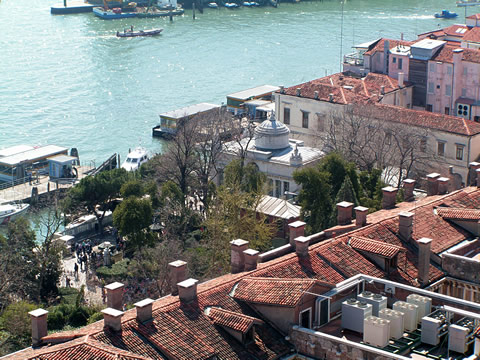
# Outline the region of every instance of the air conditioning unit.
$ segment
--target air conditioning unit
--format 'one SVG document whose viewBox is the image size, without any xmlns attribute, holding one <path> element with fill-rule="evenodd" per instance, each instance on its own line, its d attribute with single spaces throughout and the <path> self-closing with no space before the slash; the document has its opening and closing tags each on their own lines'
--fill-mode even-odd
<svg viewBox="0 0 480 360">
<path fill-rule="evenodd" d="M 378 347 L 383 348 L 388 345 L 390 337 L 390 330 L 391 326 L 389 320 L 373 316 L 369 316 L 364 319 L 364 325 L 363 340 L 364 342 Z"/>
<path fill-rule="evenodd" d="M 456 114 L 457 116 L 462 117 L 468 119 L 470 118 L 470 105 L 467 104 L 457 103 Z"/>
<path fill-rule="evenodd" d="M 448 329 L 447 320 L 444 311 L 435 311 L 429 315 L 422 318 L 421 333 L 421 342 L 431 345 L 438 345 L 442 336 L 446 334 Z"/>
<path fill-rule="evenodd" d="M 364 321 L 365 317 L 372 315 L 372 305 L 367 303 L 358 301 L 352 298 L 347 300 L 342 303 L 342 327 L 356 332 L 363 333 Z"/>
<path fill-rule="evenodd" d="M 423 317 L 426 316 L 431 313 L 432 300 L 431 298 L 415 294 L 410 294 L 406 299 L 408 304 L 409 303 L 414 304 L 418 306 L 417 319 L 417 323 L 420 323 Z"/>
<path fill-rule="evenodd" d="M 387 308 L 387 297 L 367 291 L 363 292 L 357 296 L 357 300 L 362 301 L 363 301 L 372 305 L 372 315 L 374 316 L 378 316 L 379 312 L 379 310 L 386 308 Z"/>
<path fill-rule="evenodd" d="M 379 318 L 386 319 L 390 321 L 390 337 L 393 339 L 399 339 L 403 337 L 404 331 L 404 313 L 390 309 L 386 308 L 379 311 Z"/>
<path fill-rule="evenodd" d="M 448 329 L 448 349 L 455 352 L 460 353 L 465 353 L 468 351 L 469 347 L 475 340 L 473 332 L 476 327 L 476 325 L 474 321 L 465 317 L 455 324 L 450 325 Z"/>
<path fill-rule="evenodd" d="M 416 330 L 417 326 L 417 316 L 418 306 L 413 304 L 408 303 L 403 301 L 398 301 L 393 304 L 393 310 L 399 311 L 404 313 L 404 327 L 406 331 L 412 331 Z"/>
</svg>

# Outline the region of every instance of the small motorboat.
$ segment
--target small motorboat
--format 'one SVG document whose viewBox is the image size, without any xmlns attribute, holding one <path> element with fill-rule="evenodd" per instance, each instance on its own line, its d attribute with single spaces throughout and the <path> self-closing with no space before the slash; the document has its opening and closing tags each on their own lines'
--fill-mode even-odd
<svg viewBox="0 0 480 360">
<path fill-rule="evenodd" d="M 225 3 L 224 7 L 225 6 L 227 8 L 234 9 L 232 8 L 237 8 L 240 6 L 236 3 Z"/>
<path fill-rule="evenodd" d="M 436 19 L 437 18 L 455 18 L 459 15 L 458 14 L 454 12 L 450 12 L 449 10 L 442 10 L 442 12 L 441 13 L 437 13 L 434 15 Z"/>
<path fill-rule="evenodd" d="M 128 171 L 135 171 L 139 169 L 141 165 L 147 162 L 149 157 L 146 149 L 141 147 L 137 147 L 132 151 L 130 151 L 121 167 L 122 168 Z"/>
<path fill-rule="evenodd" d="M 158 35 L 164 30 L 162 29 L 158 29 L 144 30 L 134 31 L 132 26 L 129 30 L 125 30 L 122 32 L 117 31 L 116 36 L 119 37 L 132 37 L 149 36 L 153 36 Z"/>
<path fill-rule="evenodd" d="M 218 4 L 214 2 L 211 2 L 206 5 L 210 8 L 218 9 L 216 8 L 218 8 Z"/>
<path fill-rule="evenodd" d="M 14 219 L 23 213 L 29 208 L 29 204 L 17 203 L 19 204 L 8 204 L 0 205 L 0 225 L 3 225 Z"/>
</svg>

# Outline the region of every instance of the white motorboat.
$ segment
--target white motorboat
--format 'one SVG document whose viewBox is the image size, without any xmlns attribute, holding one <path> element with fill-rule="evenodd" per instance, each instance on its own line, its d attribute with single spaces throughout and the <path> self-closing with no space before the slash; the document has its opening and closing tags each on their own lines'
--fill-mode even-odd
<svg viewBox="0 0 480 360">
<path fill-rule="evenodd" d="M 123 163 L 121 167 L 126 170 L 129 171 L 135 171 L 139 169 L 141 165 L 147 162 L 148 160 L 148 154 L 146 149 L 139 147 L 137 147 L 132 151 L 128 154 L 126 159 Z"/>
<path fill-rule="evenodd" d="M 10 221 L 13 220 L 20 215 L 25 212 L 29 208 L 29 204 L 17 203 L 19 204 L 8 204 L 0 205 L 0 225 L 6 224 Z"/>
</svg>

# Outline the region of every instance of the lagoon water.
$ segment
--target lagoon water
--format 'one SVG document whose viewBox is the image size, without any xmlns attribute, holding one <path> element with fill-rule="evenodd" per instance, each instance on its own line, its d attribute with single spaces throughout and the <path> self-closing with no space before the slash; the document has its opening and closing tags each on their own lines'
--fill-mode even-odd
<svg viewBox="0 0 480 360">
<path fill-rule="evenodd" d="M 201 102 L 223 103 L 227 94 L 264 84 L 289 86 L 339 71 L 341 38 L 342 4 L 335 0 L 279 4 L 279 8 L 207 9 L 193 20 L 191 10 L 170 22 L 166 19 L 142 19 L 102 20 L 92 14 L 50 15 L 50 8 L 57 0 L 0 0 L 0 148 L 24 143 L 33 145 L 52 144 L 78 148 L 81 160 L 99 163 L 116 151 L 125 156 L 129 148 L 142 145 L 154 152 L 160 152 L 164 142 L 151 138 L 151 128 L 157 124 L 159 113 Z M 382 37 L 400 38 L 402 31 L 406 40 L 415 40 L 416 34 L 455 23 L 464 23 L 465 8 L 455 8 L 455 0 L 347 0 L 343 10 L 343 53 L 349 53 L 352 45 Z M 164 27 L 163 35 L 151 38 L 115 38 L 115 32 L 131 25 L 138 29 Z M 445 8 L 458 12 L 460 16 L 452 20 L 434 19 L 433 14 Z M 480 8 L 472 7 L 467 10 L 470 15 Z"/>
</svg>

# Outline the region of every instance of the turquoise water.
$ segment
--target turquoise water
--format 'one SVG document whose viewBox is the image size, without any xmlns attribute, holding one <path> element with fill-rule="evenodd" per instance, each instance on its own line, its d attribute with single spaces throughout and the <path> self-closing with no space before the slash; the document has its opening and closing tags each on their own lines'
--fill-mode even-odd
<svg viewBox="0 0 480 360">
<path fill-rule="evenodd" d="M 0 148 L 23 143 L 37 145 L 50 143 L 78 148 L 82 160 L 103 160 L 115 151 L 124 156 L 132 146 L 142 145 L 154 152 L 161 151 L 162 142 L 151 137 L 151 128 L 157 124 L 159 113 L 200 102 L 224 103 L 226 94 L 263 84 L 292 85 L 339 71 L 342 7 L 339 1 L 302 2 L 295 4 L 282 4 L 277 8 L 207 9 L 193 20 L 191 10 L 171 23 L 166 19 L 145 19 L 101 20 L 92 14 L 50 15 L 50 7 L 58 1 L 32 0 L 0 0 Z M 405 39 L 415 39 L 415 34 L 463 21 L 464 9 L 454 8 L 455 0 L 350 0 L 344 4 L 343 35 L 343 53 L 349 53 L 352 45 L 384 36 L 398 38 L 403 31 Z M 163 27 L 164 31 L 160 37 L 121 39 L 115 37 L 115 32 L 133 24 L 137 29 Z M 445 8 L 462 14 L 457 20 L 438 20 L 432 14 Z M 476 7 L 468 9 L 469 15 L 475 12 Z"/>
</svg>

